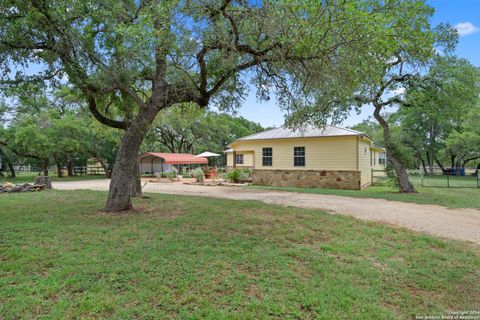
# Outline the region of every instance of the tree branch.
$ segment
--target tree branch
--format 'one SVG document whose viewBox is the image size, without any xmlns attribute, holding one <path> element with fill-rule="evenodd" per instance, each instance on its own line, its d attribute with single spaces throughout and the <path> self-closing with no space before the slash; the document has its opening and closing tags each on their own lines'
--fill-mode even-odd
<svg viewBox="0 0 480 320">
<path fill-rule="evenodd" d="M 97 120 L 103 124 L 113 128 L 124 129 L 125 131 L 128 127 L 128 122 L 124 121 L 119 121 L 107 118 L 99 112 L 95 99 L 95 98 L 89 95 L 87 98 L 89 109 L 90 111 Z"/>
</svg>

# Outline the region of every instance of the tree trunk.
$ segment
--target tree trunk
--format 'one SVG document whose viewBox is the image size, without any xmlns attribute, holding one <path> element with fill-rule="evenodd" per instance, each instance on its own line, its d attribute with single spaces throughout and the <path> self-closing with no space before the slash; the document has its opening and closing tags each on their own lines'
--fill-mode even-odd
<svg viewBox="0 0 480 320">
<path fill-rule="evenodd" d="M 60 179 L 61 178 L 63 177 L 63 173 L 61 163 L 57 162 L 56 163 L 57 175 Z"/>
<path fill-rule="evenodd" d="M 429 175 L 433 175 L 434 171 L 433 166 L 433 153 L 431 151 L 427 151 L 426 153 L 428 165 L 429 170 L 428 171 Z"/>
<path fill-rule="evenodd" d="M 12 164 L 9 160 L 6 160 L 7 166 L 10 172 L 10 176 L 11 178 L 15 178 L 16 177 L 16 173 L 14 168 Z"/>
<path fill-rule="evenodd" d="M 47 158 L 44 159 L 43 174 L 44 176 L 48 176 L 49 172 L 49 159 Z"/>
<path fill-rule="evenodd" d="M 137 155 L 135 158 L 136 161 L 134 169 L 133 167 L 134 175 L 132 182 L 132 197 L 142 197 L 141 177 L 139 164 L 138 157 Z"/>
<path fill-rule="evenodd" d="M 453 155 L 450 156 L 451 162 L 451 168 L 454 168 L 456 165 L 456 155 L 451 154 Z"/>
<path fill-rule="evenodd" d="M 102 167 L 105 173 L 106 178 L 109 179 L 111 178 L 111 171 L 109 167 L 105 161 L 97 155 L 97 153 L 93 151 L 90 151 L 90 152 L 92 156 Z"/>
<path fill-rule="evenodd" d="M 5 162 L 3 161 L 1 162 L 0 171 L 0 177 L 4 177 L 4 173 L 3 173 L 5 170 Z M 1 150 L 0 148 L 0 152 L 1 154 Z"/>
<path fill-rule="evenodd" d="M 73 175 L 73 162 L 70 157 L 67 161 L 67 175 L 68 177 L 72 177 Z"/>
<path fill-rule="evenodd" d="M 136 168 L 138 161 L 137 159 L 141 143 L 148 129 L 158 112 L 157 108 L 150 108 L 141 110 L 135 119 L 134 119 L 126 130 L 118 151 L 110 183 L 109 193 L 106 205 L 106 211 L 117 212 L 124 211 L 133 209 L 131 199 L 133 183 L 134 179 L 139 168 Z"/>
<path fill-rule="evenodd" d="M 437 164 L 441 169 L 444 174 L 448 172 L 447 171 L 446 169 L 438 159 L 439 158 L 434 157 L 434 159 Z"/>
<path fill-rule="evenodd" d="M 426 168 L 425 161 L 422 159 L 424 158 L 420 158 L 421 163 L 423 168 L 424 173 L 426 174 L 428 173 Z"/>
<path fill-rule="evenodd" d="M 383 133 L 386 151 L 387 151 L 387 158 L 392 166 L 394 170 L 396 175 L 396 179 L 399 187 L 399 191 L 403 193 L 416 193 L 415 187 L 413 185 L 409 180 L 406 170 L 405 166 L 398 153 L 397 148 L 394 143 L 391 139 L 389 127 L 388 123 L 385 120 L 380 114 L 381 106 L 376 105 L 375 107 L 374 116 L 379 123 L 383 129 Z"/>
</svg>

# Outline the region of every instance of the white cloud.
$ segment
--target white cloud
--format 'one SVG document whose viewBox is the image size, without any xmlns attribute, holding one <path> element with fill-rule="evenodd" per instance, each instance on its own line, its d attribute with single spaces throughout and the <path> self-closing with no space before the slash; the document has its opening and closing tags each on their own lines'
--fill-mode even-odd
<svg viewBox="0 0 480 320">
<path fill-rule="evenodd" d="M 455 28 L 460 36 L 464 36 L 472 34 L 480 30 L 479 28 L 474 25 L 470 22 L 461 22 L 457 24 L 456 23 Z"/>
</svg>

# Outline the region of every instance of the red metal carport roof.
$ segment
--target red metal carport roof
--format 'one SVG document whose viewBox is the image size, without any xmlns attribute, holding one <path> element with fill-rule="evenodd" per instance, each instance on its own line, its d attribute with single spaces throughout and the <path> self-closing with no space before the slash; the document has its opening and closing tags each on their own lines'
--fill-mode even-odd
<svg viewBox="0 0 480 320">
<path fill-rule="evenodd" d="M 192 154 L 180 153 L 165 153 L 149 152 L 145 152 L 139 156 L 140 159 L 144 159 L 150 157 L 163 158 L 165 164 L 208 164 L 208 158 L 196 157 Z"/>
</svg>

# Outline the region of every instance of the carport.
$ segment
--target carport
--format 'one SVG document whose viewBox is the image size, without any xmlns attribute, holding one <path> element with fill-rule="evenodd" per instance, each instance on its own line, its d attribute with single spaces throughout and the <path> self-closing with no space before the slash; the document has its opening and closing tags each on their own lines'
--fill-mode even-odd
<svg viewBox="0 0 480 320">
<path fill-rule="evenodd" d="M 146 152 L 139 155 L 140 173 L 148 173 L 152 174 L 156 172 L 167 172 L 172 170 L 172 166 L 177 166 L 177 170 L 179 165 L 190 165 L 194 164 L 199 165 L 208 165 L 208 159 L 203 157 L 197 157 L 193 154 L 179 153 L 164 153 L 150 152 Z"/>
</svg>

